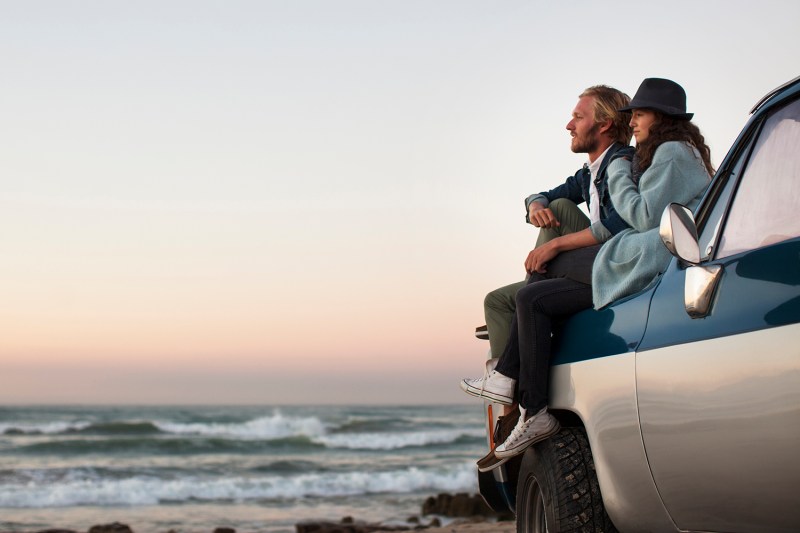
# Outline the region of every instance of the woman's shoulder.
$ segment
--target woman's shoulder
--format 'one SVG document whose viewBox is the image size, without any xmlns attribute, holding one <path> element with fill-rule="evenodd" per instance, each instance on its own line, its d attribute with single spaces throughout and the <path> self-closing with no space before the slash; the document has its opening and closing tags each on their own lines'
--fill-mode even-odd
<svg viewBox="0 0 800 533">
<path fill-rule="evenodd" d="M 697 157 L 696 150 L 689 144 L 683 141 L 667 141 L 658 146 L 653 156 L 653 164 L 657 161 L 669 159 L 693 159 Z"/>
<path fill-rule="evenodd" d="M 699 178 L 708 179 L 708 173 L 703 163 L 702 157 L 698 150 L 686 142 L 680 141 L 668 141 L 660 145 L 654 154 L 652 163 L 650 168 L 673 169 L 668 172 L 676 172 L 686 176 L 694 176 Z"/>
</svg>

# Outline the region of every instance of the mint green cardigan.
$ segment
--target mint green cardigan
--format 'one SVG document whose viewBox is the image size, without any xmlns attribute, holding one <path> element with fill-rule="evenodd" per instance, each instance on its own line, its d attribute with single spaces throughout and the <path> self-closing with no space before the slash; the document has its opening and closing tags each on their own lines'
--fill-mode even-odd
<svg viewBox="0 0 800 533">
<path fill-rule="evenodd" d="M 650 167 L 641 175 L 638 187 L 632 180 L 631 162 L 621 158 L 614 161 L 608 166 L 608 187 L 614 207 L 630 227 L 620 232 L 602 246 L 593 264 L 592 275 L 594 308 L 599 309 L 646 287 L 668 266 L 671 256 L 659 237 L 660 219 L 665 208 L 671 202 L 680 203 L 692 210 L 696 207 L 710 180 L 699 153 L 687 143 L 676 141 L 662 143 L 656 150 Z"/>
</svg>

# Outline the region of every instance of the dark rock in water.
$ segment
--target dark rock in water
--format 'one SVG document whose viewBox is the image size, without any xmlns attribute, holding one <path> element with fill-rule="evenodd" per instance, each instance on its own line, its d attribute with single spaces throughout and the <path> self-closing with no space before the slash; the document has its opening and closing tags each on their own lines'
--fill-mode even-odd
<svg viewBox="0 0 800 533">
<path fill-rule="evenodd" d="M 480 496 L 463 493 L 459 493 L 454 495 L 443 493 L 434 497 L 430 497 L 423 503 L 422 510 L 422 515 L 435 514 L 452 517 L 494 516 L 494 514 Z"/>
<path fill-rule="evenodd" d="M 513 515 L 509 513 L 498 514 L 488 507 L 480 495 L 470 495 L 465 493 L 451 494 L 443 493 L 433 497 L 426 499 L 422 506 L 422 512 L 423 516 L 433 514 L 451 517 L 477 517 L 505 519 L 512 519 Z"/>
<path fill-rule="evenodd" d="M 236 533 L 236 530 L 232 528 L 224 527 L 219 527 L 214 529 L 214 533 Z"/>
<path fill-rule="evenodd" d="M 465 493 L 453 494 L 444 493 L 429 498 L 422 504 L 422 515 L 437 515 L 458 518 L 458 522 L 483 522 L 489 519 L 496 520 L 515 519 L 511 513 L 498 514 L 491 510 L 479 495 L 470 495 Z M 408 525 L 386 525 L 378 523 L 369 523 L 356 520 L 349 516 L 343 518 L 340 522 L 307 520 L 295 524 L 296 533 L 367 533 L 389 531 L 413 531 L 424 530 L 428 528 L 441 527 L 441 520 L 434 516 L 427 525 L 417 516 L 409 517 L 407 521 Z"/>
<path fill-rule="evenodd" d="M 114 522 L 110 524 L 100 525 L 95 525 L 90 528 L 88 533 L 133 533 L 132 529 L 128 525 L 117 522 Z"/>
</svg>

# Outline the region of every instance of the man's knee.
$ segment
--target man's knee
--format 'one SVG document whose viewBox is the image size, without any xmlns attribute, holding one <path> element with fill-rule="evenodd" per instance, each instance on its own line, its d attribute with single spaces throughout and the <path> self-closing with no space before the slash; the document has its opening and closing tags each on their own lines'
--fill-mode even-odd
<svg viewBox="0 0 800 533">
<path fill-rule="evenodd" d="M 484 309 L 487 310 L 502 308 L 506 308 L 508 305 L 508 298 L 503 290 L 505 288 L 499 288 L 490 292 L 485 296 L 484 301 Z"/>
<path fill-rule="evenodd" d="M 524 282 L 520 282 L 501 287 L 490 292 L 484 297 L 484 310 L 494 310 L 509 311 L 513 312 L 516 293 L 524 284 Z"/>
<path fill-rule="evenodd" d="M 558 221 L 561 217 L 559 215 L 563 216 L 580 210 L 580 209 L 575 203 L 568 199 L 564 198 L 558 198 L 549 203 L 549 207 Z"/>
<path fill-rule="evenodd" d="M 589 227 L 591 223 L 588 217 L 575 203 L 568 199 L 560 198 L 551 202 L 549 206 L 555 217 L 561 225 L 553 230 L 560 236 L 579 231 Z"/>
</svg>

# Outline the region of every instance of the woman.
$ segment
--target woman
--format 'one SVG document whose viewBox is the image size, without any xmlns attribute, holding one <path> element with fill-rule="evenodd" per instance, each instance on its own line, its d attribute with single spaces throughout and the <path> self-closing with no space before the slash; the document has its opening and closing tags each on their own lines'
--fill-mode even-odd
<svg viewBox="0 0 800 533">
<path fill-rule="evenodd" d="M 533 273 L 528 284 L 517 293 L 517 311 L 508 344 L 495 369 L 483 378 L 462 380 L 461 387 L 467 393 L 511 406 L 516 396 L 519 402 L 519 419 L 508 437 L 491 453 L 479 462 L 479 469 L 487 470 L 522 452 L 525 448 L 558 432 L 560 428 L 558 421 L 547 412 L 549 364 L 553 323 L 588 307 L 602 308 L 616 300 L 639 291 L 654 281 L 669 263 L 670 255 L 659 239 L 658 228 L 661 215 L 668 203 L 678 202 L 692 209 L 697 205 L 714 171 L 710 161 L 710 151 L 697 127 L 691 121 L 693 113 L 686 113 L 686 95 L 682 87 L 671 80 L 650 77 L 643 81 L 629 106 L 619 110 L 633 112 L 630 122 L 637 144 L 633 162 L 620 158 L 608 166 L 608 185 L 614 207 L 630 227 L 616 235 L 603 245 L 564 253 L 549 265 L 546 273 Z"/>
</svg>

